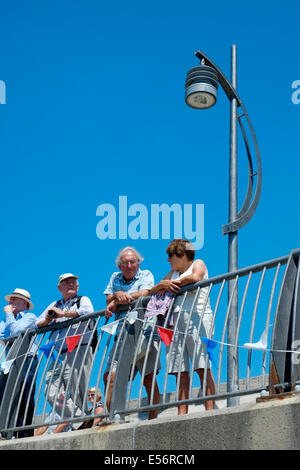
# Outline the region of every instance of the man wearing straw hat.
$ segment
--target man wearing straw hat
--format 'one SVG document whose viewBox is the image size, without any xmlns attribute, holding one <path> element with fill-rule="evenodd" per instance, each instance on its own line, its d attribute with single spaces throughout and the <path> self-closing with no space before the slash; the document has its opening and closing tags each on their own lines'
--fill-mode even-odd
<svg viewBox="0 0 300 470">
<path fill-rule="evenodd" d="M 24 331 L 29 328 L 35 328 L 36 316 L 28 311 L 34 308 L 31 298 L 30 293 L 24 289 L 16 288 L 13 293 L 5 296 L 5 300 L 9 303 L 4 308 L 6 315 L 6 321 L 0 323 L 0 336 L 5 338 L 7 337 L 16 335 Z"/>
<path fill-rule="evenodd" d="M 34 309 L 30 293 L 24 289 L 16 288 L 12 293 L 5 296 L 8 305 L 4 306 L 4 311 L 6 315 L 5 321 L 0 322 L 0 338 L 6 338 L 18 335 L 28 329 L 35 329 L 36 316 L 32 313 L 27 311 Z M 35 403 L 34 404 L 35 385 L 32 383 L 37 364 L 36 350 L 37 348 L 36 343 L 32 341 L 26 359 L 23 366 L 20 389 L 21 391 L 25 380 L 26 381 L 21 399 L 17 422 L 17 427 L 32 423 L 33 412 Z M 9 371 L 5 373 L 2 371 L 0 378 L 0 393 L 1 401 L 8 376 Z M 17 432 L 17 437 L 26 437 L 33 436 L 33 429 L 29 430 L 25 430 Z M 28 409 L 26 415 L 24 413 L 28 402 Z M 18 406 L 19 397 L 18 395 L 16 406 Z"/>
</svg>

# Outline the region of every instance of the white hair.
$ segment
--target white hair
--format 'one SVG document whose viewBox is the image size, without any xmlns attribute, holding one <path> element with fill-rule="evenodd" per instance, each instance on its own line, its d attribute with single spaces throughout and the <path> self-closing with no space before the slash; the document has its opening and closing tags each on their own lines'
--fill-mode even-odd
<svg viewBox="0 0 300 470">
<path fill-rule="evenodd" d="M 121 258 L 126 252 L 131 251 L 136 255 L 139 265 L 144 259 L 141 255 L 135 248 L 128 246 L 120 250 L 116 259 L 116 264 L 118 268 L 121 262 Z"/>
</svg>

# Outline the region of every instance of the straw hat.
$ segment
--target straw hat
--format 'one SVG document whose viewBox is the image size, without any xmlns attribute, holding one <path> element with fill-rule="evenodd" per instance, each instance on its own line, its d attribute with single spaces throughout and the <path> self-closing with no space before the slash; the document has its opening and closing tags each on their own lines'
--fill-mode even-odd
<svg viewBox="0 0 300 470">
<path fill-rule="evenodd" d="M 31 297 L 30 293 L 26 290 L 24 289 L 16 288 L 13 293 L 5 296 L 5 300 L 8 302 L 9 302 L 11 297 L 15 297 L 20 298 L 23 300 L 27 301 L 29 306 L 28 305 L 28 310 L 30 310 L 34 308 L 34 306 L 32 302 L 31 301 Z"/>
</svg>

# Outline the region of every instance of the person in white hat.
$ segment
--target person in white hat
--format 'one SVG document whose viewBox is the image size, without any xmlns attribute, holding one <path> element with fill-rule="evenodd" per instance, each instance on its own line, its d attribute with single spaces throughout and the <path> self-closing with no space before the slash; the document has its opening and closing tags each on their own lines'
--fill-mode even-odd
<svg viewBox="0 0 300 470">
<path fill-rule="evenodd" d="M 4 306 L 5 317 L 5 321 L 0 322 L 0 338 L 6 338 L 18 335 L 28 329 L 35 329 L 36 316 L 28 311 L 34 308 L 30 294 L 26 289 L 16 288 L 12 293 L 5 296 L 5 300 L 9 303 Z M 32 341 L 22 371 L 20 390 L 22 390 L 24 381 L 26 376 L 26 382 L 23 390 L 17 422 L 18 427 L 27 424 L 31 424 L 34 410 L 34 402 L 35 386 L 32 382 L 38 361 L 36 355 L 37 347 L 36 342 Z M 1 374 L 0 385 L 0 397 L 2 398 L 7 380 L 8 374 Z M 33 436 L 33 430 L 26 430 L 17 432 L 17 437 L 28 437 Z M 26 415 L 24 414 L 27 406 L 28 402 L 28 409 Z M 27 368 L 30 368 L 29 373 Z"/>
<path fill-rule="evenodd" d="M 53 360 L 46 374 L 46 386 L 45 393 L 48 400 L 57 413 L 61 415 L 61 402 L 57 398 L 67 394 L 66 406 L 62 418 L 68 418 L 72 416 L 82 416 L 87 409 L 86 394 L 92 360 L 92 347 L 87 343 L 90 343 L 91 329 L 87 326 L 86 321 L 81 321 L 73 324 L 69 327 L 56 330 L 52 332 L 51 339 L 55 344 L 55 349 L 59 356 L 60 361 Z M 38 328 L 62 322 L 85 315 L 93 313 L 93 306 L 89 298 L 85 296 L 78 296 L 79 285 L 77 276 L 71 273 L 65 273 L 59 276 L 57 287 L 63 297 L 57 301 L 52 302 L 37 319 L 36 324 Z M 76 335 L 82 335 L 77 347 L 70 353 L 67 347 L 66 338 Z M 73 423 L 74 430 L 82 424 L 80 423 Z"/>
</svg>

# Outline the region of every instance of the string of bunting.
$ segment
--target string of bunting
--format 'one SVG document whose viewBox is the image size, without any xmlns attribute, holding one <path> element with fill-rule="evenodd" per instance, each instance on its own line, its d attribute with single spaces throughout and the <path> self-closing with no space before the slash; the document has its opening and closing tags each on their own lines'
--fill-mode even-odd
<svg viewBox="0 0 300 470">
<path fill-rule="evenodd" d="M 259 341 L 255 343 L 245 343 L 242 345 L 236 345 L 200 336 L 200 338 L 206 345 L 206 352 L 208 355 L 209 359 L 217 369 L 216 361 L 214 360 L 213 351 L 218 344 L 235 347 L 268 351 L 299 354 L 299 351 L 291 350 L 277 350 L 267 349 L 268 328 L 272 325 L 268 325 L 263 332 Z M 57 342 L 62 341 L 66 341 L 67 349 L 67 353 L 71 353 L 75 349 L 79 342 L 81 337 L 85 334 L 90 334 L 90 332 L 86 332 L 86 333 L 70 336 L 66 338 L 61 338 L 46 345 L 39 347 L 39 351 L 44 353 L 47 359 L 51 353 L 50 359 L 56 360 L 57 356 L 56 352 L 54 348 Z M 144 323 L 147 321 L 139 318 L 137 310 L 133 310 L 128 312 L 126 317 L 106 324 L 100 327 L 99 329 L 109 334 L 114 335 L 120 322 L 124 321 L 126 319 L 131 325 L 137 320 Z M 170 346 L 173 340 L 174 330 L 159 326 L 155 326 L 156 329 L 162 341 L 166 346 Z M 11 360 L 0 362 L 0 369 L 4 374 L 8 374 L 13 363 L 16 359 L 26 355 L 26 352 L 25 354 L 18 356 Z M 178 334 L 189 335 L 189 333 L 178 331 Z M 62 362 L 60 358 L 57 361 Z"/>
<path fill-rule="evenodd" d="M 299 351 L 291 350 L 273 350 L 267 348 L 268 330 L 272 325 L 268 325 L 263 332 L 258 342 L 252 343 L 245 343 L 242 345 L 236 345 L 200 336 L 200 338 L 206 345 L 206 352 L 208 355 L 209 359 L 217 369 L 217 365 L 213 355 L 213 351 L 218 344 L 223 345 L 240 348 L 268 351 L 299 354 Z M 155 326 L 156 329 L 161 339 L 166 346 L 170 346 L 173 340 L 174 330 L 159 326 Z M 119 319 L 100 328 L 102 330 L 112 335 L 114 335 L 117 329 L 119 322 L 125 319 Z M 126 318 L 130 324 L 134 323 L 137 319 L 143 323 L 147 321 L 136 317 L 138 315 L 137 311 L 132 311 L 127 314 Z M 178 333 L 188 336 L 193 336 L 188 333 L 178 331 Z"/>
<path fill-rule="evenodd" d="M 57 356 L 56 352 L 54 348 L 57 342 L 65 340 L 67 345 L 67 352 L 70 353 L 75 349 L 79 341 L 83 334 L 78 334 L 80 335 L 75 335 L 67 337 L 66 339 L 62 338 L 55 341 L 39 347 L 39 351 L 44 353 L 47 358 L 50 356 L 50 359 L 56 360 Z M 0 369 L 4 374 L 8 374 L 12 365 L 16 359 L 26 356 L 27 353 L 17 356 L 13 359 L 0 363 Z M 58 362 L 62 363 L 61 358 L 58 358 Z"/>
</svg>

